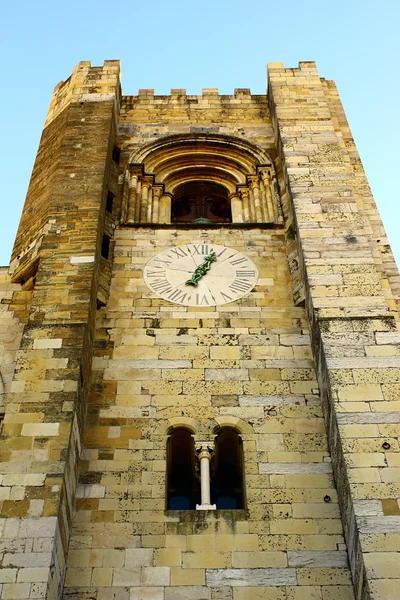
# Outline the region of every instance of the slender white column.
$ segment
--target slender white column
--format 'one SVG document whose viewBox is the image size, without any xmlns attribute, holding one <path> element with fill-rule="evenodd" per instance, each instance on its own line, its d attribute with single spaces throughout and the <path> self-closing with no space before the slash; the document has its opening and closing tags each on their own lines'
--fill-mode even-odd
<svg viewBox="0 0 400 600">
<path fill-rule="evenodd" d="M 213 450 L 210 444 L 206 442 L 198 442 L 196 445 L 197 454 L 200 462 L 201 495 L 201 505 L 196 504 L 196 510 L 216 510 L 216 505 L 211 505 L 210 484 L 210 463 Z"/>
</svg>

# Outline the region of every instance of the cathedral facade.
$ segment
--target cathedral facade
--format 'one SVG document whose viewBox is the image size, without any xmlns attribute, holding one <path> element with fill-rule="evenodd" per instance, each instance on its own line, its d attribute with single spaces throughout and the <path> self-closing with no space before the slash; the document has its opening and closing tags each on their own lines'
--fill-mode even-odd
<svg viewBox="0 0 400 600">
<path fill-rule="evenodd" d="M 268 65 L 268 93 L 252 96 L 249 89 L 236 89 L 233 95 L 219 95 L 218 89 L 204 89 L 201 96 L 187 95 L 185 89 L 172 89 L 169 96 L 156 96 L 153 90 L 140 90 L 136 97 L 121 94 L 119 61 L 106 61 L 101 68 L 81 61 L 68 79 L 54 89 L 9 267 L 0 271 L 1 307 L 0 331 L 3 413 L 0 488 L 2 561 L 0 571 L 0 599 L 93 600 L 398 600 L 400 572 L 400 337 L 397 329 L 399 276 L 334 83 L 321 78 L 311 61 L 289 69 L 279 62 Z"/>
</svg>

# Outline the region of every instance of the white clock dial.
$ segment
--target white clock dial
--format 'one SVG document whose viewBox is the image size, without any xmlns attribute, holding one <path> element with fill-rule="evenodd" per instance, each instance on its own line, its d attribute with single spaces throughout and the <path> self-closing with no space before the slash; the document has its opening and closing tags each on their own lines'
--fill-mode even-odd
<svg viewBox="0 0 400 600">
<path fill-rule="evenodd" d="M 258 273 L 256 266 L 248 257 L 232 248 L 204 243 L 206 244 L 189 244 L 182 246 L 176 246 L 159 253 L 149 260 L 144 269 L 144 279 L 147 285 L 157 296 L 178 304 L 189 306 L 211 306 L 229 303 L 247 295 L 257 283 Z M 208 257 L 215 252 L 216 260 L 211 261 Z M 208 270 L 198 268 L 205 263 L 209 266 Z M 186 283 L 191 279 L 195 281 L 196 285 Z"/>
</svg>

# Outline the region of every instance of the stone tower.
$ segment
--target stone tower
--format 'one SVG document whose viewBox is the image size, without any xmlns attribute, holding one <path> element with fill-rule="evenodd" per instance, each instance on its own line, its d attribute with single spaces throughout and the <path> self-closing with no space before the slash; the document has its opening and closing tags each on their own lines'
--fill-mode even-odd
<svg viewBox="0 0 400 600">
<path fill-rule="evenodd" d="M 121 95 L 118 61 L 106 61 L 101 68 L 84 61 L 54 90 L 9 268 L 1 272 L 1 360 L 4 421 L 1 440 L 1 540 L 0 599 L 148 600 L 398 600 L 400 571 L 400 447 L 400 341 L 397 329 L 398 274 L 334 84 L 319 77 L 315 64 L 306 62 L 293 69 L 270 63 L 267 95 L 252 95 L 248 89 L 236 89 L 233 96 L 218 95 L 218 89 L 205 89 L 199 97 L 174 88 L 169 96 L 156 96 L 153 90 L 140 90 L 138 96 Z"/>
</svg>

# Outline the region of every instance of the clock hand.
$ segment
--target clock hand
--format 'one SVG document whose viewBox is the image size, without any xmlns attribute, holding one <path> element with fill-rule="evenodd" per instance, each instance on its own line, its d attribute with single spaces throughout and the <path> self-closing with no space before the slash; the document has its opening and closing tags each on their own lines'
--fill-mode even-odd
<svg viewBox="0 0 400 600">
<path fill-rule="evenodd" d="M 191 285 L 197 287 L 199 280 L 210 270 L 212 262 L 216 262 L 217 258 L 216 254 L 213 250 L 210 254 L 204 257 L 204 262 L 199 265 L 195 270 L 191 278 L 184 283 L 187 285 Z"/>
</svg>

